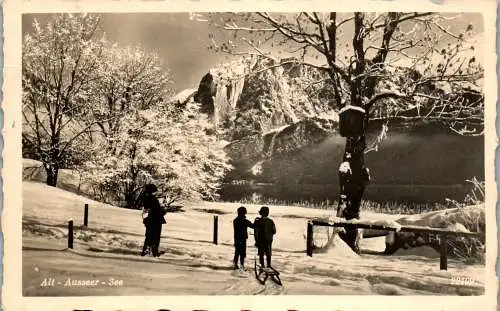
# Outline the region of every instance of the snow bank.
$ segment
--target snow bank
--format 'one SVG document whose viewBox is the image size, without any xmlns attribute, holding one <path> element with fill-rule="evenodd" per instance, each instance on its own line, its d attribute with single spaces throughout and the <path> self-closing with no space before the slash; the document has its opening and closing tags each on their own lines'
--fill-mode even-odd
<svg viewBox="0 0 500 311">
<path fill-rule="evenodd" d="M 178 93 L 171 98 L 167 100 L 167 103 L 184 104 L 191 98 L 193 97 L 198 90 L 193 88 L 191 89 L 186 89 Z"/>
<path fill-rule="evenodd" d="M 442 229 L 450 228 L 450 230 L 459 231 L 464 229 L 474 232 L 484 232 L 485 217 L 484 204 L 443 210 L 408 216 L 397 220 L 398 223 L 402 225 L 411 225 L 435 228 L 444 228 Z"/>
<path fill-rule="evenodd" d="M 402 225 L 444 229 L 456 232 L 474 232 L 485 233 L 485 218 L 484 203 L 479 205 L 435 211 L 426 213 L 408 216 L 398 219 L 397 222 Z M 395 253 L 399 254 L 398 249 L 405 249 L 426 246 L 438 251 L 439 249 L 439 239 L 425 234 L 404 232 L 388 235 L 386 239 L 386 253 L 391 254 Z M 454 237 L 449 237 L 448 256 L 453 257 L 464 258 L 484 261 L 484 249 L 485 241 L 484 237 L 476 238 Z M 429 257 L 429 252 L 423 251 L 422 254 Z"/>
</svg>

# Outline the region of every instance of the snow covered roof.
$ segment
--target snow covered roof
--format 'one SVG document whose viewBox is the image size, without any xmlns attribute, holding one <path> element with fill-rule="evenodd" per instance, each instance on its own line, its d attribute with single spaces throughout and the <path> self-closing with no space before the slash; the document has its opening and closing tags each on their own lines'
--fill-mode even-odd
<svg viewBox="0 0 500 311">
<path fill-rule="evenodd" d="M 339 114 L 349 110 L 355 110 L 360 112 L 365 113 L 365 110 L 362 108 L 358 106 L 346 105 L 348 106 L 343 107 L 339 112 Z"/>
</svg>

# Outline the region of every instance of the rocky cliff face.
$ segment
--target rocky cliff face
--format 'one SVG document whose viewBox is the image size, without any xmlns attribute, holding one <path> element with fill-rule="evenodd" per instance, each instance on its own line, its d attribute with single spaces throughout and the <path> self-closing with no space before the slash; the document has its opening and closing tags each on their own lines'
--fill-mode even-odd
<svg viewBox="0 0 500 311">
<path fill-rule="evenodd" d="M 252 59 L 244 59 L 224 64 L 217 68 L 211 69 L 201 80 L 198 88 L 197 93 L 194 97 L 194 101 L 200 104 L 202 112 L 206 113 L 213 117 L 214 125 L 219 128 L 224 126 L 231 118 L 236 106 L 238 100 L 241 95 L 245 80 L 245 75 L 251 66 Z"/>
<path fill-rule="evenodd" d="M 279 67 L 277 62 L 269 59 L 252 57 L 231 62 L 213 69 L 202 78 L 194 100 L 200 104 L 203 111 L 211 116 L 221 138 L 231 141 L 258 134 L 262 135 L 281 127 L 294 124 L 308 118 L 335 118 L 334 108 L 335 103 L 331 101 L 333 97 L 329 98 L 328 84 L 324 83 L 315 83 L 322 77 L 321 73 L 290 60 L 281 60 L 287 64 Z"/>
</svg>

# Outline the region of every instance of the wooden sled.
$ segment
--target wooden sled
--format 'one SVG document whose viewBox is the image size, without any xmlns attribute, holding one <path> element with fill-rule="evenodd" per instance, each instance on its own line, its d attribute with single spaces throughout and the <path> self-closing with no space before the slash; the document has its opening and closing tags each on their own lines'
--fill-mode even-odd
<svg viewBox="0 0 500 311">
<path fill-rule="evenodd" d="M 279 278 L 280 272 L 275 269 L 271 267 L 269 268 L 262 267 L 261 265 L 257 263 L 257 259 L 255 257 L 254 262 L 254 270 L 256 279 L 257 279 L 263 286 L 268 278 L 269 278 L 276 283 L 282 287 L 282 283 L 280 277 Z"/>
</svg>

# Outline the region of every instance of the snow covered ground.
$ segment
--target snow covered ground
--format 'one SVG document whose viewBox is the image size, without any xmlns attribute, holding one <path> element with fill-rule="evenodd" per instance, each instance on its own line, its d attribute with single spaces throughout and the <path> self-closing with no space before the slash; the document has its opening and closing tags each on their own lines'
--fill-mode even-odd
<svg viewBox="0 0 500 311">
<path fill-rule="evenodd" d="M 184 212 L 169 213 L 163 231 L 160 249 L 166 252 L 158 259 L 139 256 L 144 237 L 144 228 L 139 211 L 123 209 L 99 203 L 71 193 L 36 182 L 23 182 L 23 294 L 27 296 L 112 295 L 246 295 L 250 294 L 339 295 L 377 294 L 388 295 L 480 295 L 484 293 L 484 265 L 467 265 L 449 258 L 448 271 L 439 271 L 439 256 L 433 249 L 424 247 L 398 251 L 395 255 L 387 256 L 377 254 L 385 248 L 385 237 L 365 239 L 361 245 L 364 253 L 356 255 L 338 238 L 309 258 L 305 253 L 306 219 L 316 217 L 329 217 L 331 212 L 297 207 L 270 206 L 270 216 L 275 221 L 278 231 L 273 244 L 273 264 L 281 273 L 283 288 L 269 281 L 263 286 L 256 281 L 251 270 L 246 274 L 231 270 L 233 253 L 232 238 L 232 224 L 238 204 L 220 203 L 202 203 L 184 207 Z M 69 218 L 75 223 L 75 248 L 67 251 L 66 233 Z M 380 220 L 395 220 L 402 216 L 364 213 L 361 219 Z M 213 215 L 219 216 L 219 245 L 212 244 Z M 253 236 L 249 236 L 247 266 L 252 269 L 255 252 Z M 98 279 L 100 283 L 94 286 L 69 286 L 68 278 L 73 281 Z M 89 228 L 82 228 L 84 203 L 89 203 Z M 249 211 L 248 218 L 254 220 L 260 206 L 245 205 Z M 464 285 L 455 285 L 453 281 L 460 277 L 471 281 Z M 315 230 L 316 243 L 321 243 L 322 227 Z M 54 286 L 41 286 L 44 280 L 54 279 Z"/>
</svg>

